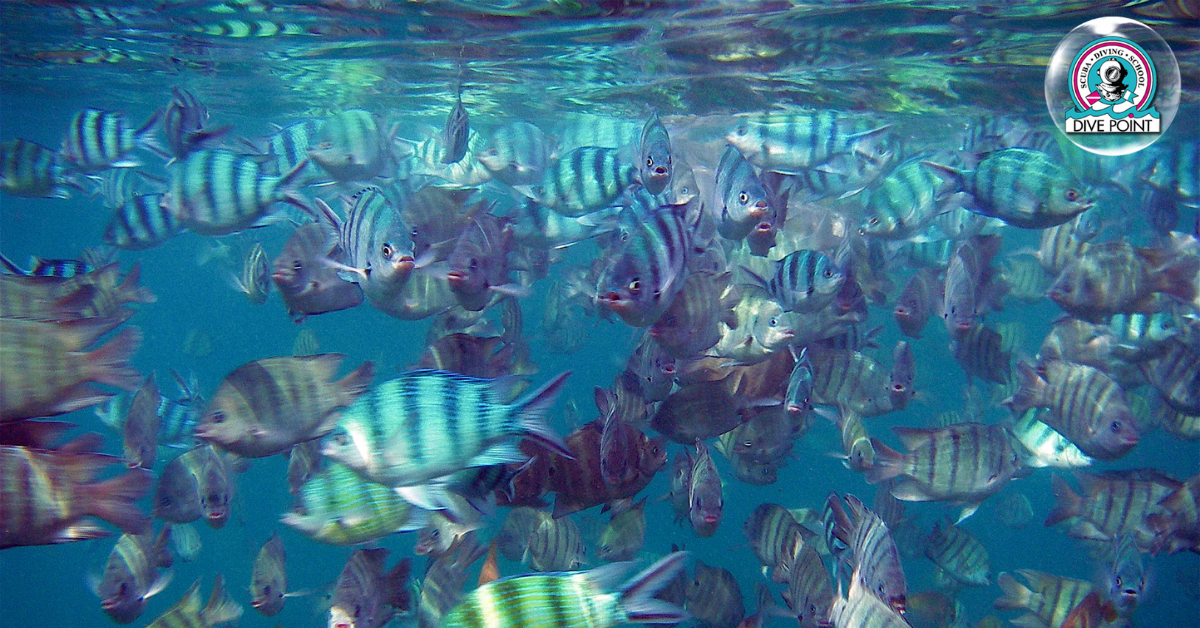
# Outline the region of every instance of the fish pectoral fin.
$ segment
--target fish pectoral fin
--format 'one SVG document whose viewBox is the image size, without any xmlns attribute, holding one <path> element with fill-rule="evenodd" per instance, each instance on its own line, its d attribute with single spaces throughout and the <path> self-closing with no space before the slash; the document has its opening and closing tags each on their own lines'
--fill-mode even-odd
<svg viewBox="0 0 1200 628">
<path fill-rule="evenodd" d="M 406 501 L 413 505 L 426 510 L 445 510 L 450 502 L 450 497 L 446 492 L 444 483 L 430 483 L 421 485 L 396 487 L 396 492 Z"/>
<path fill-rule="evenodd" d="M 172 580 L 173 579 L 174 571 L 169 569 L 161 573 L 149 589 L 141 598 L 145 599 L 149 598 L 165 590 Z"/>
<path fill-rule="evenodd" d="M 490 447 L 473 457 L 468 461 L 467 466 L 475 467 L 526 461 L 526 457 L 516 446 L 510 442 L 502 442 Z"/>
<path fill-rule="evenodd" d="M 959 516 L 955 522 L 956 526 L 971 516 L 977 511 L 981 504 L 981 502 L 975 502 L 973 503 L 966 504 L 960 512 Z"/>
</svg>

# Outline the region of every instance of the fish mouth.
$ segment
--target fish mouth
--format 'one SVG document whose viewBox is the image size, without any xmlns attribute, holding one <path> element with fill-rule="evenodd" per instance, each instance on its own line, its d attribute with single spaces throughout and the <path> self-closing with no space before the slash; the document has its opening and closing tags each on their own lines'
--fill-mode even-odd
<svg viewBox="0 0 1200 628">
<path fill-rule="evenodd" d="M 447 272 L 446 276 L 447 280 L 453 283 L 459 283 L 463 282 L 467 279 L 467 275 L 461 271 L 452 270 Z"/>
<path fill-rule="evenodd" d="M 716 524 L 719 520 L 719 516 L 712 514 L 705 514 L 702 518 L 705 524 Z"/>
<path fill-rule="evenodd" d="M 110 611 L 119 608 L 120 604 L 120 598 L 116 599 L 106 599 L 101 602 L 102 609 L 106 611 Z"/>
<path fill-rule="evenodd" d="M 664 179 L 668 177 L 668 173 L 665 166 L 656 166 L 651 173 L 651 177 L 657 179 Z"/>
<path fill-rule="evenodd" d="M 766 222 L 761 222 L 756 226 L 756 230 L 761 233 L 767 233 L 771 231 L 773 227 L 772 223 Z"/>
</svg>

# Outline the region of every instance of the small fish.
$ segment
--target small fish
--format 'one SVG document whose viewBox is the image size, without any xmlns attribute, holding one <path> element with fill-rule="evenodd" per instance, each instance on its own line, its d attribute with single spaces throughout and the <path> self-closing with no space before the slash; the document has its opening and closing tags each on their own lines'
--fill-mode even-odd
<svg viewBox="0 0 1200 628">
<path fill-rule="evenodd" d="M 908 341 L 898 341 L 893 353 L 893 367 L 889 375 L 891 403 L 892 408 L 897 410 L 905 408 L 916 392 L 913 386 L 916 376 L 916 362 Z"/>
<path fill-rule="evenodd" d="M 495 546 L 494 541 L 489 547 L 481 545 L 471 537 L 465 537 L 463 543 L 458 544 L 451 552 L 430 561 L 420 585 L 420 590 L 416 611 L 418 628 L 435 628 L 441 624 L 442 619 L 463 597 L 463 587 L 466 583 L 470 566 L 487 551 L 494 568 Z M 487 571 L 489 567 L 486 561 L 482 571 Z"/>
<path fill-rule="evenodd" d="M 743 530 L 761 564 L 771 570 L 784 561 L 791 563 L 797 548 L 804 545 L 801 527 L 787 509 L 775 503 L 763 503 L 756 507 L 743 525 Z"/>
<path fill-rule="evenodd" d="M 1141 554 L 1132 535 L 1122 535 L 1113 544 L 1112 559 L 1105 573 L 1108 586 L 1108 598 L 1114 606 L 1115 613 L 1128 618 L 1133 613 L 1146 591 L 1148 578 Z"/>
<path fill-rule="evenodd" d="M 103 237 L 105 243 L 125 250 L 142 250 L 156 247 L 171 238 L 181 234 L 187 230 L 178 221 L 175 215 L 164 206 L 162 193 L 151 193 L 132 197 L 115 209 L 113 215 L 104 232 Z"/>
<path fill-rule="evenodd" d="M 936 217 L 949 211 L 955 205 L 949 205 L 952 194 L 947 181 L 935 174 L 934 169 L 926 165 L 924 157 L 914 157 L 896 166 L 863 200 L 867 215 L 859 230 L 860 234 L 868 237 L 893 240 L 904 240 L 912 237 L 926 228 Z"/>
<path fill-rule="evenodd" d="M 157 456 L 158 438 L 161 421 L 159 414 L 161 398 L 155 379 L 155 375 L 152 373 L 133 397 L 123 425 L 123 440 L 124 458 L 128 467 L 150 469 L 154 466 Z"/>
<path fill-rule="evenodd" d="M 601 532 L 596 548 L 597 558 L 607 562 L 630 560 L 641 550 L 645 540 L 647 525 L 645 514 L 646 499 L 645 498 L 619 511 L 614 509 L 609 521 Z"/>
<path fill-rule="evenodd" d="M 308 316 L 352 308 L 362 303 L 364 299 L 363 290 L 358 284 L 345 281 L 322 260 L 341 255 L 336 234 L 330 232 L 327 226 L 317 223 L 309 223 L 297 228 L 289 238 L 280 254 L 273 262 L 271 278 L 281 295 L 289 313 L 295 322 L 301 322 Z"/>
<path fill-rule="evenodd" d="M 721 324 L 735 325 L 737 320 L 732 308 L 739 296 L 731 284 L 731 273 L 724 273 L 718 276 L 700 272 L 692 272 L 687 275 L 678 294 L 667 309 L 647 330 L 650 337 L 672 357 L 682 359 L 701 355 L 716 344 L 721 338 Z"/>
<path fill-rule="evenodd" d="M 817 551 L 813 547 L 805 545 L 795 556 L 786 571 L 787 588 L 783 594 L 785 601 L 793 612 L 802 628 L 817 628 L 828 625 L 829 612 L 834 600 L 834 591 L 829 573 Z"/>
<path fill-rule="evenodd" d="M 178 87 L 172 87 L 172 100 L 163 113 L 162 124 L 168 148 L 173 160 L 186 158 L 190 153 L 205 147 L 231 130 L 233 126 L 227 125 L 213 129 L 205 129 L 209 116 L 208 110 L 195 96 L 186 90 Z"/>
<path fill-rule="evenodd" d="M 339 250 L 345 257 L 345 262 L 326 257 L 325 263 L 338 271 L 341 278 L 360 284 L 367 299 L 374 303 L 385 303 L 398 298 L 415 265 L 411 244 L 400 214 L 381 189 L 376 187 L 367 187 L 355 194 L 346 205 L 346 220 L 340 220 L 320 198 L 316 202 L 326 220 L 339 234 Z"/>
<path fill-rule="evenodd" d="M 1193 255 L 1177 255 L 1168 250 L 1136 248 L 1124 242 L 1110 242 L 1091 245 L 1086 252 L 1066 265 L 1045 295 L 1074 317 L 1098 323 L 1114 314 L 1142 311 L 1150 304 L 1154 294 L 1162 293 L 1184 303 L 1192 301 L 1197 295 L 1197 275 L 1200 270 L 1200 259 Z"/>
<path fill-rule="evenodd" d="M 286 557 L 283 543 L 277 532 L 273 532 L 271 537 L 265 542 L 255 558 L 250 584 L 251 606 L 265 616 L 272 617 L 280 612 L 287 597 L 294 597 L 297 593 L 287 593 Z"/>
<path fill-rule="evenodd" d="M 947 574 L 959 582 L 973 586 L 987 586 L 990 582 L 988 576 L 990 569 L 990 562 L 986 548 L 976 537 L 965 530 L 948 521 L 944 525 L 940 522 L 936 522 L 933 531 L 926 540 L 925 555 Z"/>
<path fill-rule="evenodd" d="M 1023 570 L 1016 571 L 1030 584 L 1026 587 L 1009 573 L 1001 573 L 998 578 L 998 584 L 1005 594 L 993 602 L 996 609 L 1027 610 L 1032 613 L 1016 620 L 1026 625 L 1062 626 L 1067 617 L 1093 590 L 1093 585 L 1086 581 L 1057 576 L 1032 570 Z"/>
<path fill-rule="evenodd" d="M 461 161 L 467 151 L 467 139 L 470 131 L 469 118 L 467 111 L 462 102 L 462 89 L 460 83 L 457 93 L 456 102 L 448 115 L 443 132 L 442 141 L 446 151 L 441 159 L 442 164 L 452 164 Z"/>
<path fill-rule="evenodd" d="M 834 301 L 846 280 L 847 276 L 843 271 L 830 257 L 818 251 L 804 249 L 790 253 L 775 264 L 775 274 L 768 281 L 747 270 L 752 280 L 766 290 L 785 311 L 807 313 L 815 312 L 823 309 Z"/>
<path fill-rule="evenodd" d="M 19 267 L 12 261 L 0 254 L 0 264 L 13 274 L 28 277 L 43 277 L 70 278 L 87 274 L 97 269 L 86 261 L 67 259 L 46 259 L 31 255 L 30 262 L 31 268 L 27 270 Z"/>
<path fill-rule="evenodd" d="M 651 335 L 645 334 L 627 359 L 624 380 L 633 382 L 633 390 L 648 404 L 666 399 L 672 391 L 677 371 L 675 358 L 667 354 Z"/>
<path fill-rule="evenodd" d="M 447 261 L 449 269 L 446 275 L 450 288 L 462 306 L 471 311 L 482 311 L 497 295 L 524 296 L 528 290 L 510 281 L 507 257 L 513 246 L 511 223 L 506 219 L 499 218 L 487 213 L 481 213 L 472 219 L 458 238 Z"/>
<path fill-rule="evenodd" d="M 385 148 L 384 132 L 379 126 L 374 115 L 362 109 L 350 109 L 330 116 L 321 122 L 318 132 L 310 140 L 307 152 L 309 158 L 339 182 L 368 179 L 380 173 L 390 154 Z"/>
<path fill-rule="evenodd" d="M 34 142 L 22 139 L 12 139 L 0 143 L 0 191 L 16 196 L 26 197 L 69 198 L 68 185 L 75 185 L 73 180 L 64 175 L 58 152 Z"/>
<path fill-rule="evenodd" d="M 534 570 L 545 572 L 575 571 L 583 564 L 586 554 L 581 532 L 571 517 L 554 518 L 549 512 L 537 511 L 539 523 L 529 534 L 527 544 L 521 562 L 528 562 Z"/>
<path fill-rule="evenodd" d="M 101 607 L 112 620 L 123 625 L 136 620 L 144 610 L 148 599 L 165 589 L 171 579 L 171 572 L 159 572 L 160 568 L 169 568 L 173 561 L 168 545 L 170 537 L 170 528 L 165 526 L 158 536 L 154 537 L 148 530 L 145 534 L 123 534 L 110 554 L 102 575 L 97 578 L 89 575 L 89 585 L 101 601 Z"/>
<path fill-rule="evenodd" d="M 159 478 L 153 498 L 154 515 L 172 523 L 189 523 L 203 517 L 210 527 L 220 530 L 229 519 L 233 489 L 230 466 L 224 455 L 217 452 L 208 444 L 185 452 L 168 463 Z"/>
<path fill-rule="evenodd" d="M 794 313 L 787 312 L 774 300 L 756 291 L 747 291 L 733 308 L 737 319 L 737 327 L 731 327 L 723 323 L 722 339 L 708 352 L 713 356 L 724 358 L 743 365 L 755 364 L 766 360 L 789 344 L 795 336 L 799 323 Z"/>
<path fill-rule="evenodd" d="M 600 442 L 600 470 L 603 481 L 611 487 L 615 487 L 631 480 L 633 475 L 637 473 L 637 459 L 638 441 L 641 435 L 639 430 L 628 423 L 618 415 L 616 399 L 606 390 L 597 387 L 595 391 L 596 403 L 604 422 Z"/>
<path fill-rule="evenodd" d="M 622 209 L 617 236 L 605 267 L 596 283 L 595 305 L 614 312 L 627 324 L 637 327 L 650 326 L 667 311 L 686 281 L 686 262 L 692 239 L 685 222 L 686 206 L 658 206 L 656 201 L 635 198 L 630 204 Z"/>
<path fill-rule="evenodd" d="M 851 577 L 851 583 L 845 598 L 836 596 L 830 608 L 829 622 L 835 628 L 857 628 L 861 627 L 880 628 L 902 628 L 909 625 L 902 614 L 878 598 L 856 571 Z"/>
<path fill-rule="evenodd" d="M 693 577 L 686 587 L 686 600 L 684 608 L 699 625 L 705 628 L 735 628 L 745 616 L 740 586 L 731 572 L 725 568 L 708 565 L 697 559 Z"/>
<path fill-rule="evenodd" d="M 746 237 L 760 220 L 768 214 L 770 208 L 766 191 L 750 164 L 733 145 L 726 145 L 718 163 L 714 185 L 714 208 L 718 231 L 722 237 L 731 240 L 740 240 Z"/>
<path fill-rule="evenodd" d="M 203 545 L 198 532 L 192 524 L 168 524 L 171 530 L 170 535 L 172 547 L 176 556 L 185 563 L 194 562 L 199 556 Z"/>
<path fill-rule="evenodd" d="M 265 303 L 271 287 L 271 272 L 266 255 L 261 243 L 255 242 L 247 254 L 243 264 L 241 276 L 230 275 L 229 280 L 232 287 L 237 291 L 243 293 L 252 304 L 259 305 Z"/>
<path fill-rule="evenodd" d="M 619 150 L 612 148 L 585 146 L 570 150 L 546 168 L 540 184 L 532 188 L 530 195 L 537 202 L 565 216 L 576 217 L 607 207 L 627 188 L 637 180 L 637 170 L 633 165 L 626 163 Z"/>
<path fill-rule="evenodd" d="M 812 170 L 840 174 L 858 170 L 857 162 L 884 163 L 890 160 L 890 151 L 887 140 L 889 125 L 879 125 L 869 117 L 827 109 L 754 114 L 743 119 L 724 137 L 730 145 L 737 147 L 750 162 L 766 170 L 788 174 L 798 174 Z"/>
<path fill-rule="evenodd" d="M 1029 451 L 1023 465 L 1033 468 L 1047 467 L 1064 468 L 1076 468 L 1090 466 L 1093 460 L 1085 454 L 1075 445 L 1048 425 L 1037 419 L 1044 413 L 1049 411 L 1031 408 L 1025 412 L 1021 419 L 1014 424 L 1011 431 L 1016 438 Z"/>
<path fill-rule="evenodd" d="M 1041 151 L 1023 148 L 1008 148 L 989 153 L 974 170 L 961 170 L 927 161 L 921 162 L 934 168 L 973 196 L 974 203 L 970 208 L 986 216 L 998 218 L 1011 226 L 1027 229 L 1043 229 L 1063 224 L 1090 208 L 1093 204 L 1089 191 L 1072 174 Z"/>
<path fill-rule="evenodd" d="M 903 613 L 906 605 L 907 581 L 900 562 L 900 556 L 887 524 L 853 495 L 846 495 L 846 502 L 849 512 L 842 508 L 840 498 L 835 492 L 827 498 L 825 515 L 826 539 L 828 546 L 846 548 L 833 554 L 854 570 L 853 580 L 860 583 L 890 609 L 898 613 Z"/>
<path fill-rule="evenodd" d="M 1094 473 L 1075 472 L 1082 485 L 1082 494 L 1076 494 L 1065 480 L 1057 475 L 1052 476 L 1052 487 L 1056 504 L 1044 523 L 1048 527 L 1066 521 L 1072 523 L 1067 531 L 1069 537 L 1112 544 L 1125 534 L 1133 534 L 1140 547 L 1148 547 L 1151 535 L 1142 522 L 1159 509 L 1158 504 L 1184 484 L 1156 469 L 1129 469 L 1129 470 Z"/>
<path fill-rule="evenodd" d="M 670 138 L 666 128 L 655 113 L 644 125 L 636 148 L 640 158 L 639 162 L 640 180 L 643 186 L 652 194 L 658 195 L 663 192 L 672 180 L 672 159 Z"/>
<path fill-rule="evenodd" d="M 350 469 L 338 463 L 325 463 L 323 467 L 299 487 L 296 508 L 281 518 L 282 523 L 317 541 L 334 545 L 357 545 L 398 532 L 414 531 L 423 528 L 426 522 L 424 512 L 406 502 L 392 489 L 363 479 Z"/>
<path fill-rule="evenodd" d="M 535 125 L 525 121 L 514 121 L 495 129 L 477 158 L 493 175 L 497 179 L 511 186 L 531 185 L 541 181 L 550 159 L 550 143 L 542 130 Z"/>
<path fill-rule="evenodd" d="M 469 542 L 468 537 L 473 537 L 473 532 L 482 526 L 481 522 L 461 503 L 462 499 L 454 499 L 447 510 L 455 513 L 455 520 L 441 511 L 429 512 L 427 524 L 419 531 L 417 542 L 414 547 L 414 553 L 418 555 L 428 555 L 435 559 L 443 557 L 456 550 L 461 544 Z"/>
<path fill-rule="evenodd" d="M 201 608 L 201 595 L 199 591 L 201 580 L 197 580 L 178 602 L 149 624 L 146 628 L 213 628 L 218 625 L 233 622 L 240 618 L 244 609 L 225 594 L 223 576 L 217 573 L 208 603 Z"/>
<path fill-rule="evenodd" d="M 129 127 L 123 114 L 86 107 L 73 117 L 64 140 L 61 155 L 82 172 L 96 172 L 115 167 L 133 167 L 141 164 L 128 156 L 136 147 L 157 148 L 149 136 L 161 112 L 157 112 L 138 128 Z"/>
<path fill-rule="evenodd" d="M 328 615 L 328 628 L 380 628 L 389 622 L 396 614 L 405 612 L 411 609 L 412 604 L 408 581 L 412 561 L 407 558 L 400 561 L 390 571 L 384 571 L 389 550 L 380 548 L 356 550 L 350 557 L 337 579 Z"/>
<path fill-rule="evenodd" d="M 704 538 L 713 536 L 720 522 L 724 503 L 720 478 L 715 465 L 707 448 L 699 438 L 695 440 L 696 453 L 693 463 L 689 493 L 689 519 L 697 536 Z"/>
</svg>

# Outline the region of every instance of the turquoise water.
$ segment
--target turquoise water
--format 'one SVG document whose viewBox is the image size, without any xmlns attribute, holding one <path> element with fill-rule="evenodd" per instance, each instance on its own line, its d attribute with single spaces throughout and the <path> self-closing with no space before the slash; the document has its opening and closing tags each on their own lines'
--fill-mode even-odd
<svg viewBox="0 0 1200 628">
<path fill-rule="evenodd" d="M 212 125 L 233 125 L 226 143 L 262 138 L 279 125 L 359 106 L 399 124 L 401 137 L 415 139 L 441 128 L 459 80 L 475 129 L 523 118 L 550 131 L 570 114 L 595 114 L 641 122 L 655 111 L 691 146 L 710 147 L 730 128 L 730 116 L 782 106 L 834 109 L 896 126 L 893 139 L 915 151 L 979 121 L 1005 113 L 1042 129 L 1051 125 L 1041 93 L 1045 64 L 1059 37 L 1089 18 L 1114 14 L 1146 19 L 1176 51 L 1183 75 L 1183 108 L 1164 142 L 1196 142 L 1199 30 L 1195 21 L 1152 18 L 1114 3 L 1020 2 L 1009 6 L 913 2 L 799 3 L 777 2 L 583 2 L 581 7 L 517 0 L 509 3 L 431 2 L 227 3 L 165 2 L 143 8 L 63 2 L 5 2 L 0 8 L 0 141 L 21 137 L 56 149 L 74 112 L 89 106 L 123 112 L 135 126 L 169 101 L 172 86 L 187 88 L 208 106 Z M 418 362 L 430 320 L 399 321 L 367 305 L 292 323 L 277 293 L 257 307 L 227 286 L 225 261 L 198 263 L 218 242 L 233 249 L 232 267 L 256 240 L 274 257 L 292 230 L 285 224 L 218 238 L 186 234 L 148 251 L 117 253 L 123 269 L 140 260 L 143 284 L 158 297 L 129 320 L 146 334 L 132 364 L 145 374 L 155 369 L 165 390 L 167 368 L 195 373 L 206 395 L 233 369 L 256 358 L 289 355 L 299 329 L 313 330 L 323 351 L 347 354 L 343 370 L 372 359 L 379 380 Z M 290 589 L 320 589 L 334 581 L 351 550 L 314 543 L 277 522 L 290 505 L 282 456 L 258 460 L 238 478 L 232 521 L 220 531 L 197 525 L 205 548 L 197 562 L 176 564 L 173 582 L 133 625 L 144 625 L 173 604 L 198 577 L 206 596 L 215 573 L 224 573 L 233 597 L 247 607 L 241 626 L 314 626 L 326 623 L 320 594 L 289 600 L 280 616 L 266 619 L 249 608 L 247 591 L 254 555 L 273 530 L 279 529 L 288 552 Z M 675 543 L 736 574 L 749 610 L 761 573 L 740 527 L 754 507 L 769 500 L 791 508 L 820 508 L 831 490 L 871 499 L 876 489 L 827 453 L 841 450 L 837 432 L 824 420 L 815 423 L 771 486 L 739 484 L 723 457 L 715 456 L 725 483 L 725 516 L 715 537 L 703 539 L 674 523 L 668 503 L 650 503 L 645 556 L 662 555 Z M 110 539 L 56 546 L 17 548 L 0 552 L 0 626 L 110 626 L 84 576 L 100 570 L 112 544 Z M 964 524 L 990 551 L 992 585 L 959 592 L 972 626 L 987 614 L 1015 620 L 1019 613 L 993 610 L 996 573 L 1028 568 L 1088 580 L 1100 575 L 1083 544 L 1039 523 L 1053 506 L 1049 470 L 1041 468 L 1003 489 L 1029 497 L 1035 517 L 1023 530 L 1003 527 L 989 505 Z M 563 416 L 566 399 L 576 402 L 585 421 L 594 418 L 592 387 L 611 385 L 641 333 L 615 319 L 585 321 L 586 344 L 575 354 L 550 353 L 540 322 L 549 284 L 572 264 L 586 264 L 602 251 L 590 241 L 568 249 L 522 303 L 536 384 L 565 369 L 575 370 L 550 420 L 562 435 L 577 427 Z M 71 258 L 98 244 L 109 216 L 100 199 L 76 192 L 67 200 L 0 196 L 0 252 L 22 264 L 28 257 Z M 907 408 L 867 422 L 870 433 L 897 447 L 890 426 L 928 426 L 941 411 L 963 411 L 966 378 L 947 350 L 945 330 L 935 318 L 915 342 L 918 398 Z M 1195 554 L 1145 556 L 1153 584 L 1133 619 L 1138 626 L 1194 626 L 1200 614 L 1200 565 Z M 1200 471 L 1198 447 L 1156 429 L 1126 457 L 1094 466 L 1101 470 L 1152 467 L 1184 480 Z M 1047 300 L 1026 304 L 1009 298 L 987 324 L 1021 323 L 1026 333 L 1014 355 L 1030 359 L 1061 310 Z M 894 297 L 911 272 L 898 261 L 886 305 L 873 304 L 863 329 L 883 325 L 874 354 L 884 363 L 900 334 L 890 315 Z M 932 566 L 919 550 L 903 559 L 911 593 L 932 589 Z M 952 505 L 907 504 L 922 531 L 957 511 Z M 1003 229 L 1005 253 L 1037 246 L 1037 233 Z M 236 23 L 269 22 L 284 31 L 271 36 L 239 38 Z M 397 556 L 412 556 L 413 534 L 379 540 Z M 90 409 L 62 417 L 88 430 L 105 431 Z M 1094 211 L 1118 220 L 1128 205 L 1110 195 Z M 585 531 L 601 527 L 608 517 L 593 509 L 574 515 Z M 212 339 L 208 355 L 185 351 L 186 340 L 198 332 Z M 1114 224 L 1108 235 L 1126 233 L 1134 244 L 1149 244 L 1148 234 Z M 654 497 L 667 492 L 667 474 L 660 474 L 642 494 Z M 139 150 L 146 171 L 163 174 L 161 159 Z M 1184 208 L 1177 229 L 1190 231 L 1196 210 Z M 692 159 L 700 180 L 717 166 Z M 120 438 L 108 434 L 105 451 L 120 454 Z M 502 563 L 503 574 L 522 573 L 524 566 Z M 992 406 L 984 419 L 998 421 L 1004 414 Z"/>
</svg>

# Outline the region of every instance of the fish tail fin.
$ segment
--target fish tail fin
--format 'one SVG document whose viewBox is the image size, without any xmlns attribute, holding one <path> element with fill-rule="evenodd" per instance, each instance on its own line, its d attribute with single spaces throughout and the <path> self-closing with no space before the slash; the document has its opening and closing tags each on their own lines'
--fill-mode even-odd
<svg viewBox="0 0 1200 628">
<path fill-rule="evenodd" d="M 408 580 L 411 570 L 411 562 L 410 558 L 405 558 L 384 576 L 387 594 L 384 603 L 404 612 L 411 608 L 411 596 L 408 585 Z"/>
<path fill-rule="evenodd" d="M 87 354 L 91 375 L 96 381 L 128 390 L 136 390 L 142 385 L 143 379 L 140 373 L 128 365 L 128 361 L 141 345 L 143 335 L 139 327 L 130 327 L 125 329 L 108 343 Z"/>
<path fill-rule="evenodd" d="M 29 273 L 18 266 L 8 258 L 2 254 L 0 254 L 0 265 L 3 265 L 8 272 L 14 275 L 23 276 L 28 276 Z"/>
<path fill-rule="evenodd" d="M 125 277 L 122 282 L 117 288 L 117 295 L 122 302 L 133 303 L 142 303 L 147 304 L 156 302 L 157 298 L 149 289 L 138 285 L 140 277 L 140 261 L 134 263 L 132 267 Z"/>
<path fill-rule="evenodd" d="M 171 526 L 168 522 L 160 531 L 156 538 L 153 548 L 155 555 L 153 556 L 154 564 L 161 568 L 168 568 L 172 566 L 173 562 L 173 555 L 169 547 L 171 536 Z"/>
<path fill-rule="evenodd" d="M 865 478 L 868 483 L 875 484 L 903 475 L 905 463 L 907 456 L 894 450 L 875 438 L 870 438 L 870 443 L 875 453 L 874 463 L 865 472 Z"/>
<path fill-rule="evenodd" d="M 685 611 L 677 606 L 654 598 L 655 594 L 670 583 L 683 567 L 688 554 L 684 552 L 673 552 L 659 560 L 624 583 L 620 588 L 620 603 L 625 612 L 627 621 L 637 623 L 678 623 L 687 617 Z"/>
<path fill-rule="evenodd" d="M 1003 403 L 1009 407 L 1017 417 L 1021 415 L 1027 410 L 1038 405 L 1046 385 L 1032 365 L 1024 361 L 1019 361 L 1015 367 L 1018 384 L 1018 388 L 1010 398 L 1006 399 Z"/>
<path fill-rule="evenodd" d="M 204 625 L 211 626 L 234 621 L 240 618 L 243 612 L 243 607 L 225 594 L 223 575 L 218 573 L 208 603 L 200 613 L 200 617 Z"/>
<path fill-rule="evenodd" d="M 150 523 L 150 519 L 134 503 L 145 495 L 151 485 L 153 474 L 143 469 L 135 469 L 124 474 L 102 482 L 85 484 L 80 487 L 83 493 L 82 498 L 86 505 L 86 514 L 100 518 L 117 526 L 127 532 L 135 534 L 143 532 Z"/>
<path fill-rule="evenodd" d="M 344 403 L 349 405 L 366 391 L 373 381 L 375 370 L 373 362 L 368 360 L 336 383 L 341 391 Z"/>
<path fill-rule="evenodd" d="M 1005 610 L 1026 609 L 1034 592 L 1021 584 L 1012 576 L 1006 572 L 999 574 L 997 583 L 1005 594 L 994 601 L 994 608 Z"/>
<path fill-rule="evenodd" d="M 1047 517 L 1044 525 L 1048 527 L 1055 525 L 1078 514 L 1082 503 L 1082 498 L 1072 490 L 1069 484 L 1058 475 L 1052 475 L 1052 490 L 1057 504 Z"/>
<path fill-rule="evenodd" d="M 1158 275 L 1161 286 L 1161 291 L 1185 303 L 1189 303 L 1196 299 L 1198 288 L 1197 274 L 1200 273 L 1200 258 L 1193 256 L 1182 256 L 1163 267 Z"/>
<path fill-rule="evenodd" d="M 560 455 L 574 460 L 573 455 L 559 436 L 552 431 L 543 418 L 556 400 L 571 372 L 565 371 L 514 404 L 518 409 L 518 423 L 528 437 L 548 447 Z"/>
</svg>

